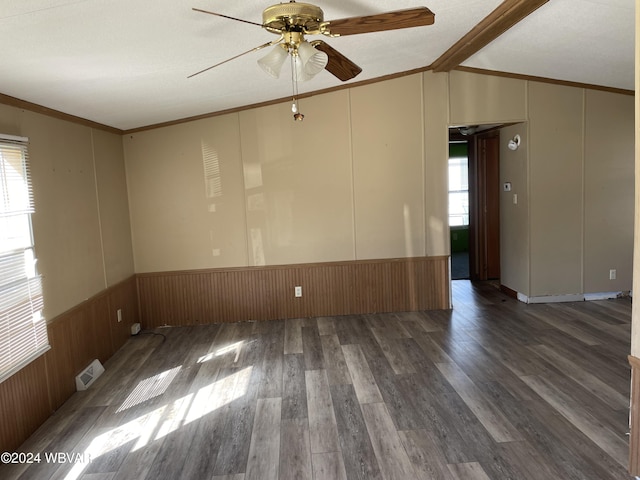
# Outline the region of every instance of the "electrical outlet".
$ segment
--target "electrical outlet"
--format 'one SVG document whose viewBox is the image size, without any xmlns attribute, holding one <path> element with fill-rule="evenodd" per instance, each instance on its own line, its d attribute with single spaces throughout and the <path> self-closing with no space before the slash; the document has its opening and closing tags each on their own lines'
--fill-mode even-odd
<svg viewBox="0 0 640 480">
<path fill-rule="evenodd" d="M 302 286 L 295 286 L 294 289 L 294 293 L 295 297 L 302 297 Z"/>
<path fill-rule="evenodd" d="M 122 311 L 123 310 L 119 309 L 117 311 L 117 320 L 118 322 L 122 322 Z"/>
<path fill-rule="evenodd" d="M 609 274 L 609 279 L 611 280 L 615 280 L 617 277 L 617 273 L 616 269 L 610 269 Z"/>
</svg>

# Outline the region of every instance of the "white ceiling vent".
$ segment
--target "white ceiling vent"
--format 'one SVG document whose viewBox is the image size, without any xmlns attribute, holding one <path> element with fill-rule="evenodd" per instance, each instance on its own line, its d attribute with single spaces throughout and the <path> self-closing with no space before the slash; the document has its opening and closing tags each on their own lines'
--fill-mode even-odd
<svg viewBox="0 0 640 480">
<path fill-rule="evenodd" d="M 94 359 L 82 372 L 75 377 L 76 383 L 76 387 L 77 391 L 81 391 L 85 390 L 105 371 L 104 368 L 98 359 Z"/>
</svg>

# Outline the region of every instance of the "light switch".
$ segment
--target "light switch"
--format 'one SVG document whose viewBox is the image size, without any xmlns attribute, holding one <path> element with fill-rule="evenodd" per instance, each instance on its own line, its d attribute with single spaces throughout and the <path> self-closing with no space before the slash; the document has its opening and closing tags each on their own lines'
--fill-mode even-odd
<svg viewBox="0 0 640 480">
<path fill-rule="evenodd" d="M 517 193 L 514 193 L 513 196 L 513 204 L 516 205 L 518 204 L 518 197 Z"/>
</svg>

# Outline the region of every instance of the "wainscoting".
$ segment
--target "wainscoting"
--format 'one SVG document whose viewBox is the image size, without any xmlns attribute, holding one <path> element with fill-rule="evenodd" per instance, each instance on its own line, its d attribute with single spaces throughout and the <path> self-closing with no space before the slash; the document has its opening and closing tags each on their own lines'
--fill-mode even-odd
<svg viewBox="0 0 640 480">
<path fill-rule="evenodd" d="M 96 357 L 103 363 L 119 349 L 130 335 L 130 324 L 139 321 L 135 277 L 132 277 L 104 291 L 52 320 L 47 327 L 51 349 L 45 354 L 5 381 L 0 386 L 0 451 L 10 451 L 15 449 L 27 438 L 58 408 L 75 392 L 75 376 Z M 118 324 L 116 310 L 122 309 L 123 321 Z"/>
<path fill-rule="evenodd" d="M 165 325 L 178 326 L 251 320 L 267 320 L 372 313 L 446 309 L 450 308 L 448 256 L 439 256 L 310 264 L 150 273 L 137 275 L 141 322 L 146 329 Z M 302 297 L 295 298 L 294 286 L 302 286 Z"/>
<path fill-rule="evenodd" d="M 632 476 L 640 476 L 640 359 L 631 355 L 628 357 L 631 368 L 631 398 L 630 403 L 631 407 L 630 422 L 630 432 L 629 441 L 630 445 L 629 452 L 629 471 Z"/>
</svg>

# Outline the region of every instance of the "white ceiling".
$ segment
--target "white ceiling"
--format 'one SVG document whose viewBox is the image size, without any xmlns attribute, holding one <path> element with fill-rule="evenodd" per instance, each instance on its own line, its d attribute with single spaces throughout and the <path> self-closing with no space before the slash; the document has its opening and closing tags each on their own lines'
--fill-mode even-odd
<svg viewBox="0 0 640 480">
<path fill-rule="evenodd" d="M 251 53 L 190 79 L 186 76 L 278 37 L 256 26 L 192 11 L 193 6 L 261 24 L 261 12 L 274 1 L 167 0 L 0 0 L 0 93 L 123 130 L 131 129 L 282 98 L 291 95 L 290 74 L 285 70 L 278 80 L 269 77 L 255 64 L 268 50 Z M 634 90 L 634 0 L 552 0 L 462 64 L 465 66 L 630 90 Z M 424 5 L 435 13 L 435 25 L 336 38 L 323 39 L 364 69 L 351 83 L 428 66 L 500 4 L 501 0 L 320 0 L 314 3 L 323 9 L 326 20 L 385 12 Z M 301 94 L 338 86 L 343 83 L 324 70 L 311 81 L 300 84 Z"/>
</svg>

